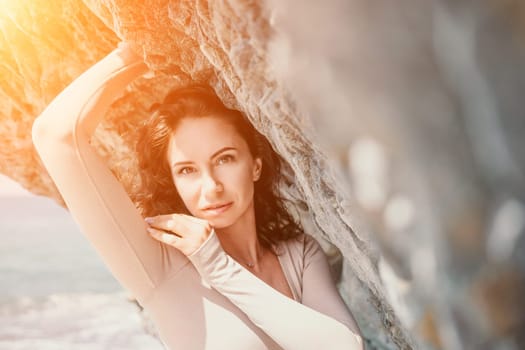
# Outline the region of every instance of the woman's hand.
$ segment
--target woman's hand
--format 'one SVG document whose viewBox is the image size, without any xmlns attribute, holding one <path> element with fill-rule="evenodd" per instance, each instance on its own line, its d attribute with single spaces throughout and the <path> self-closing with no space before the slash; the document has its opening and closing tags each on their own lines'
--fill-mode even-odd
<svg viewBox="0 0 525 350">
<path fill-rule="evenodd" d="M 147 230 L 153 238 L 179 249 L 182 253 L 188 256 L 194 252 L 204 243 L 214 229 L 208 221 L 184 214 L 169 214 L 146 218 L 145 220 L 148 225 Z"/>
<path fill-rule="evenodd" d="M 133 50 L 132 46 L 129 42 L 122 41 L 118 43 L 117 47 L 114 51 L 126 62 L 129 63 L 139 61 L 143 61 L 143 59 L 137 52 Z"/>
</svg>

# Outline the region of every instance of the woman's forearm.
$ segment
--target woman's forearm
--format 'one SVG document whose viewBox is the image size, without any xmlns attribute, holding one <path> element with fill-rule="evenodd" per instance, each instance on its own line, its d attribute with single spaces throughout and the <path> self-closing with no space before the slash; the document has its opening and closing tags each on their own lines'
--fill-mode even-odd
<svg viewBox="0 0 525 350">
<path fill-rule="evenodd" d="M 281 346 L 286 349 L 359 349 L 363 349 L 361 337 L 339 321 L 314 310 L 291 299 L 280 293 L 245 269 L 232 258 L 224 252 L 215 233 L 212 233 L 208 239 L 198 250 L 188 257 L 207 283 L 230 300 L 246 314 L 252 322 L 262 329 Z"/>
</svg>

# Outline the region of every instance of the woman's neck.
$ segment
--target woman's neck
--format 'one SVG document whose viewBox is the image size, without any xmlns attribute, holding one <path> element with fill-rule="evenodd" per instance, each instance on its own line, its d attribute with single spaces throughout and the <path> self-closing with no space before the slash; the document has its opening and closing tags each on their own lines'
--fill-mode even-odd
<svg viewBox="0 0 525 350">
<path fill-rule="evenodd" d="M 255 212 L 254 213 L 253 203 L 247 210 L 233 225 L 223 228 L 215 230 L 223 248 L 226 253 L 242 264 L 251 268 L 257 265 L 257 264 L 264 254 L 264 249 L 258 239 L 256 231 Z"/>
</svg>

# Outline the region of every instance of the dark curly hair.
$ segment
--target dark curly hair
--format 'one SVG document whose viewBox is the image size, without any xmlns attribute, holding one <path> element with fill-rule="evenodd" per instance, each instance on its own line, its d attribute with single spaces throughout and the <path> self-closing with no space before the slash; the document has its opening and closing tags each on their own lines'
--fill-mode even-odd
<svg viewBox="0 0 525 350">
<path fill-rule="evenodd" d="M 241 112 L 226 107 L 210 87 L 203 85 L 194 85 L 170 91 L 161 104 L 155 104 L 152 108 L 152 115 L 141 124 L 136 150 L 140 168 L 141 188 L 136 194 L 135 201 L 143 216 L 152 216 L 171 213 L 179 213 L 190 214 L 179 195 L 173 182 L 167 156 L 168 145 L 171 135 L 183 118 L 195 118 L 212 116 L 223 118 L 232 124 L 246 142 L 253 157 L 260 157 L 262 161 L 262 172 L 259 180 L 254 183 L 254 204 L 256 223 L 256 231 L 261 244 L 273 251 L 273 246 L 278 242 L 297 237 L 302 233 L 302 229 L 286 209 L 284 200 L 278 193 L 278 186 L 281 180 L 281 158 L 272 148 L 267 139 L 259 133 Z"/>
</svg>

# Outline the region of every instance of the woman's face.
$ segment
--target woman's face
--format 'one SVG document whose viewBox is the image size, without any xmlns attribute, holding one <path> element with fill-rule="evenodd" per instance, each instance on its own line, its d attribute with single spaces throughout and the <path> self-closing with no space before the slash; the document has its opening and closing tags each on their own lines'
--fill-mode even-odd
<svg viewBox="0 0 525 350">
<path fill-rule="evenodd" d="M 253 158 L 246 142 L 231 123 L 221 118 L 215 117 L 187 118 L 181 119 L 170 140 L 167 157 L 170 165 L 174 183 L 181 198 L 187 208 L 192 215 L 209 221 L 211 225 L 217 228 L 224 228 L 232 225 L 253 209 L 254 181 L 259 179 L 262 163 L 260 158 Z"/>
</svg>

